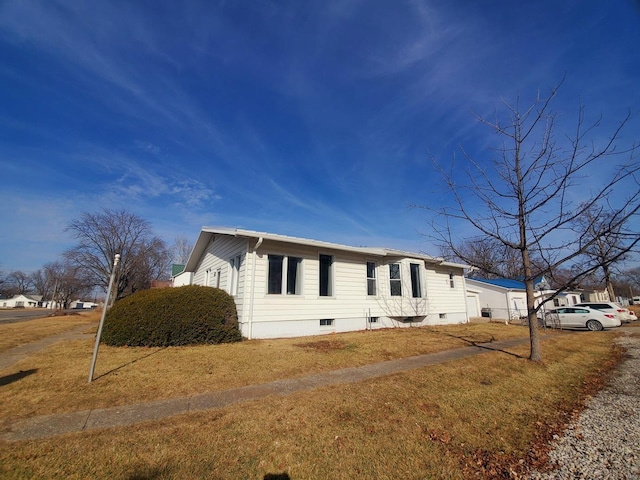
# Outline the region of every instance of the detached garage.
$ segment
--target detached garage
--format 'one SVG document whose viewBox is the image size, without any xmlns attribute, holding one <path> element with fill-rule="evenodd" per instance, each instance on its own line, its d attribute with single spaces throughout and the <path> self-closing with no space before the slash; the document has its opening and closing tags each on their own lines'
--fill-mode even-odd
<svg viewBox="0 0 640 480">
<path fill-rule="evenodd" d="M 509 279 L 488 279 L 466 278 L 466 296 L 467 308 L 470 317 L 474 316 L 472 312 L 479 313 L 479 316 L 508 321 L 518 319 L 527 315 L 525 282 Z M 546 280 L 542 277 L 535 285 L 537 296 L 544 299 L 549 292 Z"/>
</svg>

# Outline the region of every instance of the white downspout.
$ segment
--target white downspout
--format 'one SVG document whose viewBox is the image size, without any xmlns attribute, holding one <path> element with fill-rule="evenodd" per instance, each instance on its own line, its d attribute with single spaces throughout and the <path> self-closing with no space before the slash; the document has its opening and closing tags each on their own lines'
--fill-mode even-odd
<svg viewBox="0 0 640 480">
<path fill-rule="evenodd" d="M 248 339 L 252 339 L 252 330 L 253 316 L 254 300 L 255 288 L 256 264 L 257 250 L 263 242 L 263 237 L 259 237 L 258 241 L 254 247 L 252 257 L 252 273 L 250 285 L 250 295 L 248 321 Z"/>
<path fill-rule="evenodd" d="M 464 275 L 464 271 L 463 270 L 462 276 L 463 296 L 464 303 L 465 307 L 466 323 L 470 323 L 469 313 L 468 309 L 467 300 L 467 295 L 466 280 Z"/>
</svg>

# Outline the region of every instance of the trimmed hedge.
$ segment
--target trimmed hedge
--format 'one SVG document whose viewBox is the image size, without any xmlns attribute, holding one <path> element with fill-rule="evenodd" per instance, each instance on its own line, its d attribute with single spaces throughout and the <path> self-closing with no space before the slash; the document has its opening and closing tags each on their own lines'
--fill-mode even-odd
<svg viewBox="0 0 640 480">
<path fill-rule="evenodd" d="M 107 313 L 101 338 L 105 344 L 115 346 L 174 346 L 200 344 L 212 344 L 234 342 L 242 340 L 238 325 L 237 311 L 233 298 L 225 292 L 217 288 L 198 286 L 184 286 L 176 288 L 151 289 L 137 292 L 115 303 Z"/>
</svg>

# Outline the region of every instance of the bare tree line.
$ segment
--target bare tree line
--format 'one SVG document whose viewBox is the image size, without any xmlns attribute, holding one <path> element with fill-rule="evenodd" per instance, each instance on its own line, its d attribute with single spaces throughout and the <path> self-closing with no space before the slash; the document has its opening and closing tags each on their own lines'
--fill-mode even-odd
<svg viewBox="0 0 640 480">
<path fill-rule="evenodd" d="M 115 254 L 122 256 L 115 280 L 115 299 L 122 298 L 138 290 L 149 288 L 153 280 L 165 280 L 169 278 L 171 265 L 175 260 L 182 264 L 188 258 L 191 248 L 186 238 L 179 236 L 171 248 L 163 240 L 154 234 L 149 222 L 126 210 L 114 210 L 104 209 L 97 213 L 84 213 L 76 220 L 69 223 L 65 230 L 78 242 L 63 253 L 61 260 L 45 264 L 43 268 L 28 274 L 21 271 L 0 272 L 0 294 L 7 297 L 19 294 L 34 294 L 55 302 L 60 306 L 67 307 L 72 300 L 95 294 L 96 290 L 106 291 Z"/>
</svg>

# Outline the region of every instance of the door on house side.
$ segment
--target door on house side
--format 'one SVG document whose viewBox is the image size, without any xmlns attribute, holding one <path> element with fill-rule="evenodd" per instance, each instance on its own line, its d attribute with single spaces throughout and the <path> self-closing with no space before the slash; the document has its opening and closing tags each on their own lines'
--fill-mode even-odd
<svg viewBox="0 0 640 480">
<path fill-rule="evenodd" d="M 468 316 L 471 317 L 480 317 L 480 313 L 478 310 L 478 305 L 477 296 L 475 295 L 467 295 L 466 298 Z"/>
</svg>

